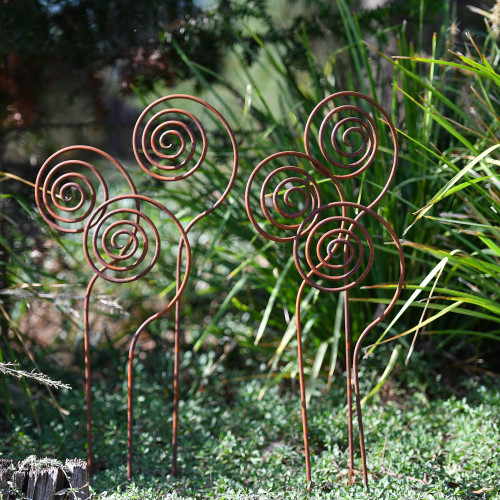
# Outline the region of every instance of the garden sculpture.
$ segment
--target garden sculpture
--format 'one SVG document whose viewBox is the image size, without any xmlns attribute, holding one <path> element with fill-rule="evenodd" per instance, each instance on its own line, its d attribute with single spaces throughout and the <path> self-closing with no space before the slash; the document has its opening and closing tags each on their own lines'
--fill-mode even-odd
<svg viewBox="0 0 500 500">
<path fill-rule="evenodd" d="M 188 101 L 189 108 L 197 106 L 225 129 L 232 147 L 233 159 L 226 188 L 206 210 L 196 216 L 184 227 L 171 210 L 151 198 L 138 193 L 130 175 L 120 163 L 104 151 L 93 147 L 79 145 L 64 148 L 52 155 L 42 166 L 37 177 L 35 190 L 37 207 L 45 221 L 54 229 L 67 233 L 83 233 L 83 248 L 86 259 L 93 273 L 86 289 L 84 307 L 85 386 L 87 405 L 87 417 L 88 471 L 92 471 L 93 460 L 92 439 L 92 387 L 89 312 L 93 286 L 99 278 L 115 283 L 127 283 L 143 277 L 152 269 L 165 245 L 161 243 L 157 224 L 161 221 L 161 227 L 171 225 L 178 235 L 177 261 L 175 273 L 175 293 L 166 306 L 143 322 L 132 337 L 129 349 L 128 378 L 127 467 L 128 480 L 132 478 L 133 438 L 133 365 L 135 349 L 139 337 L 151 323 L 175 307 L 172 454 L 172 474 L 177 476 L 177 448 L 179 401 L 179 349 L 181 321 L 180 300 L 187 283 L 191 267 L 191 250 L 188 235 L 195 224 L 218 208 L 226 198 L 235 180 L 238 163 L 238 152 L 234 135 L 228 123 L 216 109 L 197 97 L 178 94 L 160 98 L 148 106 L 139 117 L 133 132 L 133 151 L 139 166 L 150 176 L 160 181 L 171 182 L 187 179 L 201 168 L 209 150 L 207 134 L 199 118 L 191 112 L 181 108 L 169 107 L 173 102 Z M 109 189 L 111 182 L 107 181 L 97 164 L 103 162 L 116 168 L 128 185 L 129 193 L 110 198 Z M 157 223 L 148 215 L 152 210 L 158 215 Z"/>
<path fill-rule="evenodd" d="M 375 210 L 393 181 L 398 160 L 398 148 L 396 131 L 388 115 L 373 99 L 355 91 L 344 91 L 328 96 L 313 109 L 306 124 L 304 138 L 305 152 L 285 151 L 274 153 L 259 163 L 250 175 L 245 194 L 246 209 L 251 222 L 262 236 L 275 242 L 293 244 L 293 257 L 302 281 L 298 289 L 296 304 L 296 326 L 298 346 L 298 367 L 302 408 L 302 422 L 307 483 L 311 483 L 311 472 L 303 357 L 301 307 L 305 288 L 309 285 L 322 292 L 343 292 L 345 348 L 347 381 L 349 470 L 351 476 L 354 471 L 353 402 L 352 389 L 354 385 L 363 481 L 367 487 L 368 477 L 359 385 L 358 363 L 363 342 L 375 326 L 382 321 L 393 308 L 402 290 L 404 275 L 404 258 L 401 244 L 391 226 Z M 399 259 L 399 277 L 394 295 L 387 306 L 360 334 L 352 352 L 351 311 L 350 290 L 362 283 L 373 268 L 376 245 L 373 240 L 382 236 L 367 231 L 378 224 L 377 233 L 382 232 L 384 238 L 395 245 Z M 367 206 L 346 199 L 344 187 L 350 180 L 350 190 L 356 201 L 369 178 L 367 168 L 384 168 L 379 145 L 382 140 L 391 142 L 392 159 L 386 182 Z M 333 187 L 334 201 L 323 202 L 325 186 Z M 252 189 L 256 183 L 260 188 L 259 202 L 255 204 Z M 366 108 L 376 111 L 377 117 L 373 118 Z M 313 140 L 313 130 L 317 130 L 317 141 Z M 380 135 L 379 128 L 385 128 L 384 136 Z"/>
</svg>

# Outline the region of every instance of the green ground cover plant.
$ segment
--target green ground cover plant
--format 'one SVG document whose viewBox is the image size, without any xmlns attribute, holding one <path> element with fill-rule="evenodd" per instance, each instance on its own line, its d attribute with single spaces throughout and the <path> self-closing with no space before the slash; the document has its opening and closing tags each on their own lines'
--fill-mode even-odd
<svg viewBox="0 0 500 500">
<path fill-rule="evenodd" d="M 310 403 L 310 417 L 313 482 L 310 494 L 306 489 L 301 437 L 300 402 L 296 391 L 275 387 L 268 390 L 259 402 L 255 397 L 263 387 L 260 380 L 239 380 L 238 370 L 220 366 L 214 373 L 208 386 L 198 387 L 193 366 L 202 371 L 208 357 L 185 358 L 180 420 L 179 478 L 170 475 L 171 392 L 167 389 L 173 356 L 158 353 L 150 356 L 137 367 L 137 429 L 134 479 L 131 485 L 126 483 L 126 415 L 125 382 L 117 375 L 101 379 L 95 387 L 95 444 L 97 471 L 91 482 L 97 499 L 237 498 L 241 499 L 346 498 L 493 499 L 500 494 L 499 474 L 500 458 L 498 416 L 500 401 L 499 388 L 488 379 L 460 377 L 460 381 L 446 379 L 460 372 L 444 375 L 437 370 L 429 373 L 427 361 L 418 356 L 412 369 L 401 370 L 386 389 L 365 407 L 370 493 L 365 492 L 359 475 L 349 487 L 346 450 L 347 436 L 344 380 L 341 376 L 335 387 Z M 41 428 L 37 430 L 29 414 L 19 409 L 13 431 L 3 437 L 3 452 L 17 458 L 33 454 L 61 458 L 85 455 L 84 403 L 77 388 L 71 391 L 63 390 L 58 400 L 61 408 L 71 413 L 64 419 L 56 407 L 44 404 L 40 411 Z M 365 391 L 378 373 L 374 370 L 363 372 Z"/>
</svg>

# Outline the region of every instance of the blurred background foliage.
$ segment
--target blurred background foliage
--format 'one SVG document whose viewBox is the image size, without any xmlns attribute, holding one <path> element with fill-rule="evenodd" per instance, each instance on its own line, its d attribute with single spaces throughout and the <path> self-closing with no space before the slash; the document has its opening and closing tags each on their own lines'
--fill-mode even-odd
<svg viewBox="0 0 500 500">
<path fill-rule="evenodd" d="M 128 167 L 140 191 L 182 212 L 181 222 L 206 209 L 206 197 L 225 188 L 230 163 L 228 145 L 214 125 L 209 127 L 214 149 L 201 174 L 172 187 L 143 175 L 133 160 L 130 136 L 140 109 L 155 98 L 173 92 L 193 92 L 216 107 L 228 119 L 236 134 L 241 156 L 239 177 L 227 202 L 192 233 L 196 271 L 183 298 L 183 347 L 199 360 L 189 390 L 201 389 L 215 373 L 227 381 L 229 374 L 217 371 L 222 365 L 236 376 L 264 377 L 270 382 L 294 383 L 297 371 L 294 317 L 298 275 L 291 261 L 292 246 L 270 243 L 258 236 L 246 217 L 243 195 L 249 174 L 260 161 L 276 151 L 304 151 L 303 133 L 307 119 L 315 105 L 328 94 L 347 89 L 363 91 L 387 109 L 399 132 L 401 156 L 397 177 L 379 211 L 404 241 L 407 269 L 406 290 L 393 314 L 369 342 L 393 340 L 383 348 L 378 372 L 401 371 L 415 349 L 428 359 L 430 373 L 441 372 L 451 386 L 456 371 L 494 375 L 500 333 L 498 300 L 500 275 L 498 148 L 499 53 L 497 44 L 500 12 L 498 4 L 472 7 L 448 2 L 394 0 L 374 6 L 340 0 L 221 2 L 49 0 L 5 0 L 0 11 L 0 55 L 0 246 L 0 319 L 2 326 L 0 361 L 18 361 L 25 370 L 41 365 L 49 374 L 62 369 L 82 375 L 82 297 L 89 277 L 79 239 L 51 231 L 36 212 L 32 182 L 45 159 L 57 149 L 72 144 L 89 144 L 106 150 Z M 167 252 L 153 272 L 136 284 L 120 287 L 101 284 L 97 291 L 92 320 L 93 365 L 96 377 L 124 371 L 127 341 L 141 319 L 154 313 L 163 299 L 167 269 L 172 269 L 174 256 Z M 318 395 L 343 370 L 342 295 L 322 294 L 309 288 L 303 304 L 305 354 L 309 393 Z M 356 336 L 389 300 L 397 278 L 398 261 L 391 246 L 380 244 L 371 276 L 354 296 L 353 330 Z M 377 121 L 381 138 L 380 165 L 345 188 L 349 198 L 364 201 L 384 186 L 392 147 L 384 123 Z M 23 392 L 36 420 L 36 407 L 29 383 L 2 378 L 2 420 L 9 421 L 14 395 Z M 171 317 L 153 325 L 140 347 L 144 355 L 158 349 L 171 355 Z M 321 181 L 323 200 L 338 199 L 332 184 Z M 125 186 L 113 183 L 114 194 L 124 192 Z"/>
</svg>

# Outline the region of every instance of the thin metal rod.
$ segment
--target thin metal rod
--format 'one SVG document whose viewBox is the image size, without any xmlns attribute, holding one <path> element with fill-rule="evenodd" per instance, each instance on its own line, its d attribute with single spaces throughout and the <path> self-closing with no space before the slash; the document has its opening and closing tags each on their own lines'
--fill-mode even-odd
<svg viewBox="0 0 500 500">
<path fill-rule="evenodd" d="M 108 198 L 109 192 L 108 185 L 99 170 L 92 164 L 85 161 L 62 158 L 78 153 L 93 154 L 117 168 L 126 180 L 133 195 L 137 193 L 135 186 L 130 176 L 121 164 L 107 153 L 94 147 L 82 145 L 74 145 L 62 149 L 53 154 L 44 162 L 37 175 L 35 187 L 35 198 L 39 212 L 50 227 L 65 233 L 83 233 L 85 221 L 96 206 L 98 193 L 102 194 L 105 202 Z M 92 412 L 90 349 L 90 333 L 89 320 L 90 298 L 97 275 L 93 275 L 87 287 L 84 303 L 84 335 L 85 381 L 87 428 L 87 466 L 90 475 L 93 471 Z M 75 211 L 79 207 L 84 211 L 84 215 L 75 216 Z M 94 186 L 96 181 L 99 187 Z M 77 195 L 72 194 L 75 190 Z"/>
<path fill-rule="evenodd" d="M 138 163 L 143 170 L 154 178 L 165 181 L 175 181 L 187 178 L 200 168 L 204 161 L 208 150 L 208 137 L 202 124 L 192 113 L 176 108 L 172 108 L 155 112 L 155 108 L 172 100 L 179 99 L 184 99 L 195 102 L 205 107 L 218 118 L 228 134 L 230 139 L 233 151 L 233 165 L 231 175 L 225 190 L 211 206 L 193 218 L 187 225 L 185 229 L 186 235 L 198 221 L 210 214 L 220 206 L 227 197 L 236 179 L 239 157 L 235 136 L 227 121 L 214 107 L 197 97 L 183 94 L 174 94 L 159 99 L 147 106 L 138 119 L 133 134 L 133 144 L 134 154 Z M 179 173 L 176 169 L 189 162 L 185 160 L 174 167 L 165 166 L 163 160 L 165 156 L 160 155 L 161 162 L 159 163 L 148 153 L 147 136 L 151 138 L 149 150 L 157 151 L 154 145 L 154 138 L 158 136 L 155 131 L 168 129 L 167 125 L 175 124 L 183 129 L 193 141 L 193 134 L 182 122 L 169 120 L 168 115 L 179 114 L 193 121 L 201 136 L 202 144 L 202 153 L 194 166 L 184 173 Z M 180 331 L 181 313 L 180 302 L 175 303 L 174 352 L 173 405 L 172 444 L 172 474 L 175 478 L 178 472 L 177 467 L 179 416 L 180 343 Z M 177 282 L 176 287 L 179 287 L 181 272 L 181 261 L 184 241 L 180 240 L 178 250 L 176 274 Z M 156 129 L 155 121 L 161 117 L 165 121 Z M 178 159 L 178 154 L 166 155 L 173 161 Z M 147 121 L 148 114 L 154 114 L 153 118 Z M 184 139 L 178 135 L 177 137 L 184 145 Z M 171 130 L 164 133 L 168 135 L 176 132 Z M 165 314 L 167 310 L 162 310 L 159 315 Z M 140 127 L 145 128 L 140 135 Z M 188 160 L 193 159 L 191 152 Z"/>
<path fill-rule="evenodd" d="M 297 331 L 298 353 L 299 379 L 300 387 L 302 424 L 303 430 L 304 450 L 306 470 L 306 476 L 308 487 L 309 489 L 311 482 L 311 473 L 310 458 L 309 441 L 307 417 L 307 407 L 305 387 L 305 382 L 303 362 L 302 341 L 302 333 L 300 309 L 302 300 L 303 291 L 306 283 L 303 282 L 297 294 L 296 307 L 296 327 Z"/>
<path fill-rule="evenodd" d="M 390 234 L 397 248 L 400 266 L 399 273 L 399 278 L 395 294 L 386 308 L 374 321 L 367 326 L 358 339 L 354 350 L 353 361 L 353 371 L 354 387 L 356 398 L 356 405 L 362 462 L 363 480 L 365 486 L 368 491 L 368 478 L 366 454 L 362 413 L 361 399 L 359 387 L 359 369 L 358 365 L 361 348 L 363 342 L 366 337 L 378 323 L 384 320 L 395 305 L 402 291 L 405 273 L 405 263 L 404 256 L 401 244 L 395 233 L 387 222 L 375 213 L 370 211 L 372 216 L 378 219 L 386 228 Z"/>
<path fill-rule="evenodd" d="M 344 290 L 344 313 L 345 335 L 346 363 L 346 375 L 347 395 L 348 417 L 348 435 L 349 457 L 349 475 L 352 475 L 354 468 L 354 450 L 353 427 L 353 406 L 352 383 L 352 368 L 351 345 L 351 328 L 349 302 L 349 290 Z M 346 277 L 345 283 L 347 286 L 348 280 Z"/>
<path fill-rule="evenodd" d="M 170 310 L 180 298 L 187 284 L 191 266 L 191 253 L 189 241 L 186 233 L 177 218 L 165 207 L 160 203 L 150 198 L 140 195 L 122 195 L 111 199 L 102 204 L 90 217 L 84 229 L 84 243 L 83 247 L 86 260 L 95 273 L 95 277 L 100 276 L 109 281 L 117 283 L 124 283 L 133 281 L 145 275 L 155 264 L 158 258 L 161 248 L 160 236 L 157 228 L 149 217 L 137 208 L 121 208 L 109 211 L 111 205 L 124 200 L 132 200 L 136 202 L 151 204 L 168 216 L 178 229 L 181 235 L 181 242 L 187 249 L 186 254 L 185 273 L 181 283 L 176 282 L 176 294 L 164 309 L 148 318 L 138 329 L 132 338 L 129 350 L 128 376 L 127 425 L 127 478 L 131 480 L 132 474 L 133 442 L 133 388 L 134 384 L 133 365 L 135 347 L 140 335 L 148 325 Z M 109 245 L 121 248 L 114 237 L 121 234 L 128 234 L 131 241 L 135 242 L 132 251 L 114 260 L 105 267 L 100 269 L 95 266 L 94 259 L 104 263 L 100 254 L 97 241 L 101 242 L 103 251 L 108 255 L 114 254 Z M 151 261 L 142 271 L 127 277 L 121 278 L 108 274 L 108 271 L 134 271 L 151 245 L 153 255 Z M 131 265 L 116 265 L 118 261 L 131 257 L 136 253 L 138 246 L 136 240 L 136 233 L 142 234 L 144 250 L 142 255 Z M 139 219 L 148 225 L 153 234 L 152 243 L 139 223 Z M 135 216 L 135 221 L 124 219 L 108 224 L 113 216 Z M 93 255 L 89 252 L 89 233 L 94 228 L 91 244 Z M 119 229 L 126 226 L 134 228 L 135 233 L 128 232 L 124 233 L 125 229 Z M 99 234 L 105 224 L 109 225 L 99 239 Z M 117 231 L 111 236 L 111 230 Z M 124 248 L 128 252 L 129 245 Z"/>
<path fill-rule="evenodd" d="M 177 475 L 177 460 L 178 438 L 178 419 L 179 397 L 179 368 L 180 346 L 180 301 L 177 301 L 175 305 L 175 318 L 174 341 L 174 364 L 173 397 L 173 413 L 172 436 L 172 474 L 175 478 Z M 180 263 L 182 256 L 182 242 L 181 240 L 178 250 L 177 265 L 176 276 L 177 284 L 179 284 L 181 275 Z"/>
<path fill-rule="evenodd" d="M 173 413 L 172 436 L 172 473 L 173 477 L 177 477 L 177 459 L 178 437 L 178 419 L 179 397 L 179 346 L 180 324 L 180 304 L 176 302 L 175 311 L 175 330 L 174 337 L 175 335 L 174 344 L 174 369 L 173 392 Z"/>
<path fill-rule="evenodd" d="M 134 383 L 133 370 L 134 350 L 141 331 L 141 328 L 134 334 L 129 348 L 128 367 L 128 386 L 127 409 L 127 480 L 131 481 L 133 470 L 133 397 L 133 393 Z"/>
<path fill-rule="evenodd" d="M 368 490 L 368 479 L 366 458 L 366 454 L 363 423 L 362 416 L 361 399 L 359 390 L 358 375 L 358 371 L 356 366 L 354 378 L 355 382 L 354 386 L 356 398 L 356 409 L 357 413 L 358 427 L 360 443 L 360 451 L 361 455 L 362 465 L 363 483 Z"/>
<path fill-rule="evenodd" d="M 91 385 L 92 381 L 91 376 L 91 371 L 90 334 L 89 316 L 90 302 L 90 298 L 93 286 L 97 279 L 97 275 L 94 275 L 91 279 L 86 290 L 84 302 L 84 340 L 85 362 L 85 377 L 86 409 L 86 416 L 87 420 L 86 424 L 87 430 L 87 466 L 89 475 L 92 475 L 93 471 L 93 457 L 92 434 L 92 404 Z"/>
<path fill-rule="evenodd" d="M 133 472 L 133 414 L 134 400 L 133 396 L 134 392 L 134 372 L 133 365 L 136 345 L 139 338 L 148 325 L 158 318 L 152 316 L 142 323 L 142 324 L 133 335 L 129 348 L 128 365 L 128 377 L 127 416 L 127 480 L 131 480 Z"/>
</svg>

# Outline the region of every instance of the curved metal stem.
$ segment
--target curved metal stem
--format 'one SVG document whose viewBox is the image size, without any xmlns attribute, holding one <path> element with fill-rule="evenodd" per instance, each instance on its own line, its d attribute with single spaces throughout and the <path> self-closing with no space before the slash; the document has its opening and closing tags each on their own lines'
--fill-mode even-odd
<svg viewBox="0 0 500 500">
<path fill-rule="evenodd" d="M 139 337 L 146 327 L 156 319 L 156 316 L 152 316 L 145 321 L 138 329 L 133 336 L 131 342 L 129 349 L 128 368 L 128 389 L 127 412 L 127 479 L 130 481 L 132 477 L 133 443 L 133 387 L 134 383 L 133 370 L 133 363 L 135 352 L 135 347 L 139 338 Z"/>
<path fill-rule="evenodd" d="M 366 458 L 366 454 L 364 436 L 364 432 L 362 416 L 361 400 L 360 395 L 359 388 L 358 375 L 357 358 L 356 360 L 357 353 L 355 354 L 354 369 L 354 386 L 356 398 L 356 408 L 358 424 L 358 429 L 360 441 L 360 450 L 362 462 L 363 483 L 368 490 L 368 479 Z"/>
<path fill-rule="evenodd" d="M 368 479 L 364 433 L 362 414 L 361 399 L 359 387 L 358 364 L 362 343 L 370 331 L 379 323 L 385 319 L 396 303 L 402 291 L 405 272 L 405 265 L 404 256 L 401 245 L 395 234 L 388 224 L 382 220 L 395 242 L 398 253 L 400 264 L 400 274 L 396 291 L 391 301 L 383 313 L 378 316 L 374 321 L 367 326 L 360 336 L 356 344 L 353 357 L 354 388 L 356 397 L 356 407 L 358 424 L 358 428 L 360 440 L 360 447 L 362 462 L 363 481 L 368 491 Z"/>
<path fill-rule="evenodd" d="M 177 301 L 175 308 L 174 356 L 174 370 L 173 393 L 173 414 L 172 437 L 172 475 L 177 478 L 177 459 L 178 437 L 178 419 L 179 397 L 179 363 L 180 317 L 180 305 Z"/>
<path fill-rule="evenodd" d="M 87 411 L 87 466 L 89 475 L 92 475 L 93 471 L 93 458 L 92 435 L 92 407 L 91 384 L 90 336 L 89 331 L 89 318 L 90 298 L 93 286 L 99 276 L 94 275 L 89 282 L 86 290 L 84 302 L 84 340 L 85 362 L 85 387 Z"/>
</svg>

